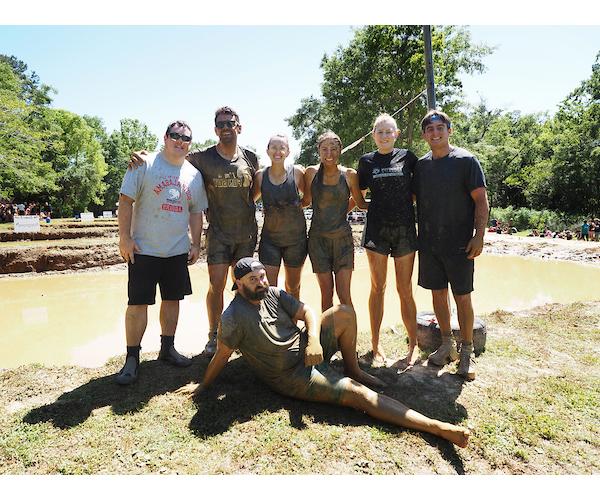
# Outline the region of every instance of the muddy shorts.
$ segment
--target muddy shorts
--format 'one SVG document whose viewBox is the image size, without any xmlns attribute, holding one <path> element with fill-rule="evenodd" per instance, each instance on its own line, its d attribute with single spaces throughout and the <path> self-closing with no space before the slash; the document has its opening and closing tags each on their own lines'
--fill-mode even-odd
<svg viewBox="0 0 600 500">
<path fill-rule="evenodd" d="M 354 245 L 352 233 L 333 237 L 319 235 L 309 234 L 308 245 L 308 253 L 311 261 L 313 272 L 318 273 L 337 272 L 341 269 L 354 269 Z"/>
<path fill-rule="evenodd" d="M 361 245 L 366 249 L 370 250 L 383 255 L 390 255 L 393 257 L 401 257 L 417 251 L 417 239 L 415 226 L 391 225 L 383 225 L 379 224 L 375 221 L 368 221 L 364 228 L 363 232 Z"/>
<path fill-rule="evenodd" d="M 159 285 L 162 300 L 179 300 L 192 293 L 190 278 L 187 263 L 187 254 L 164 258 L 135 254 L 135 264 L 128 263 L 128 305 L 155 305 L 156 285 Z"/>
<path fill-rule="evenodd" d="M 453 294 L 458 295 L 470 294 L 473 290 L 474 264 L 474 259 L 467 259 L 467 254 L 447 255 L 437 255 L 419 251 L 418 256 L 419 264 L 418 281 L 418 285 L 426 289 L 435 290 L 445 289 L 450 284 Z"/>
<path fill-rule="evenodd" d="M 328 328 L 322 328 L 320 334 L 320 341 L 323 348 L 324 361 L 317 366 L 307 367 L 302 363 L 293 370 L 280 379 L 269 384 L 275 391 L 287 396 L 304 400 L 325 402 L 335 404 L 340 404 L 343 395 L 351 380 L 328 364 L 331 358 L 339 349 L 332 326 Z M 304 331 L 300 343 L 300 349 L 303 353 L 307 343 L 307 336 Z"/>
<path fill-rule="evenodd" d="M 305 238 L 295 244 L 287 246 L 278 246 L 274 243 L 263 233 L 260 240 L 258 253 L 260 262 L 270 266 L 279 267 L 283 258 L 284 265 L 293 268 L 298 268 L 303 266 L 307 255 L 307 239 Z"/>
<path fill-rule="evenodd" d="M 207 265 L 226 264 L 231 265 L 244 257 L 250 257 L 254 255 L 256 244 L 257 236 L 254 235 L 243 242 L 229 243 L 220 238 L 212 232 L 209 227 L 207 234 Z"/>
</svg>

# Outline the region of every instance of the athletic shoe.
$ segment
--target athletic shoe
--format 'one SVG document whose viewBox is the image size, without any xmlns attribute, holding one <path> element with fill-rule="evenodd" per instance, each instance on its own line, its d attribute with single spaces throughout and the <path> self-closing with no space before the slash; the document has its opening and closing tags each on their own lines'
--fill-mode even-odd
<svg viewBox="0 0 600 500">
<path fill-rule="evenodd" d="M 177 352 L 175 348 L 171 345 L 168 349 L 161 349 L 159 354 L 158 359 L 165 362 L 178 367 L 187 367 L 192 364 L 192 360 L 184 356 Z"/>
<path fill-rule="evenodd" d="M 475 362 L 472 355 L 473 353 L 473 343 L 469 344 L 462 344 L 460 354 L 460 359 L 458 369 L 456 373 L 467 380 L 471 381 L 475 379 L 475 370 L 474 366 Z"/>
<path fill-rule="evenodd" d="M 217 347 L 217 333 L 215 332 L 209 332 L 208 337 L 208 341 L 205 346 L 203 353 L 208 356 L 213 356 L 216 351 Z"/>
<path fill-rule="evenodd" d="M 138 376 L 138 370 L 139 366 L 137 361 L 134 356 L 127 356 L 125 364 L 117 375 L 115 379 L 116 383 L 120 385 L 128 385 L 132 383 L 137 380 Z"/>
<path fill-rule="evenodd" d="M 458 353 L 456 349 L 456 343 L 453 337 L 449 335 L 449 337 L 442 337 L 442 343 L 438 349 L 429 355 L 428 360 L 433 364 L 440 366 L 442 366 L 450 362 L 455 361 L 459 357 Z"/>
</svg>

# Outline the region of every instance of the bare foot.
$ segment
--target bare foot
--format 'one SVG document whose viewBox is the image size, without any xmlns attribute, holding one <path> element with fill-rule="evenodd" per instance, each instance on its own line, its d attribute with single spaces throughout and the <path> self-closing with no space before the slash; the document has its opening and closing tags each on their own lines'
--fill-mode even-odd
<svg viewBox="0 0 600 500">
<path fill-rule="evenodd" d="M 406 359 L 405 357 L 408 366 L 413 366 L 419 359 L 419 351 L 416 345 L 410 345 L 409 343 L 409 350 L 407 354 Z"/>
<path fill-rule="evenodd" d="M 202 384 L 194 383 L 190 383 L 181 387 L 174 392 L 177 394 L 186 396 L 191 399 L 201 392 L 202 392 L 203 388 Z"/>
<path fill-rule="evenodd" d="M 448 428 L 442 430 L 440 436 L 458 446 L 464 449 L 467 445 L 470 437 L 470 433 L 469 429 L 462 427 L 448 424 Z"/>
<path fill-rule="evenodd" d="M 350 373 L 346 373 L 347 376 L 362 384 L 378 388 L 382 388 L 388 385 L 380 379 L 365 372 L 359 369 L 357 372 Z"/>
<path fill-rule="evenodd" d="M 377 367 L 385 366 L 387 361 L 387 359 L 385 353 L 381 347 L 379 347 L 376 351 L 372 351 L 372 366 Z"/>
<path fill-rule="evenodd" d="M 419 352 L 415 345 L 411 347 L 409 344 L 409 351 L 405 357 L 398 360 L 389 366 L 391 368 L 395 368 L 401 370 L 407 369 L 413 366 L 419 359 Z"/>
</svg>

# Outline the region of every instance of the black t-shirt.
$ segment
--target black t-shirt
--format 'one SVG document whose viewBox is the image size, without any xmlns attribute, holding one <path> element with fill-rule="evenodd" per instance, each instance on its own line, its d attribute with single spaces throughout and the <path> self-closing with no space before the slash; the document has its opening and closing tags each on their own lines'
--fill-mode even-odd
<svg viewBox="0 0 600 500">
<path fill-rule="evenodd" d="M 454 147 L 448 156 L 433 160 L 431 151 L 419 159 L 416 165 L 413 178 L 413 188 L 417 201 L 419 251 L 444 255 L 464 253 L 467 244 L 474 234 L 474 211 L 475 205 L 470 195 L 473 190 L 486 186 L 485 178 L 479 161 L 468 150 Z"/>
<path fill-rule="evenodd" d="M 417 158 L 410 150 L 394 148 L 392 152 L 384 155 L 376 151 L 364 155 L 360 158 L 358 166 L 359 185 L 361 190 L 369 188 L 371 192 L 371 200 L 367 217 L 369 222 L 376 221 L 381 224 L 398 225 L 414 225 L 414 213 L 411 188 L 411 182 Z"/>
</svg>

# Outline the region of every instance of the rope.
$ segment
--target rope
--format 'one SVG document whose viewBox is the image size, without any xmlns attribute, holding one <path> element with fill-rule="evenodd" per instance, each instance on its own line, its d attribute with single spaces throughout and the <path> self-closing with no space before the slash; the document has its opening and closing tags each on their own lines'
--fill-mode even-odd
<svg viewBox="0 0 600 500">
<path fill-rule="evenodd" d="M 362 142 L 362 141 L 372 133 L 372 129 L 363 136 L 348 146 L 342 149 L 341 154 L 347 151 L 352 149 Z M 426 88 L 414 97 L 407 103 L 392 114 L 391 113 L 392 118 L 424 94 L 426 94 Z"/>
</svg>

